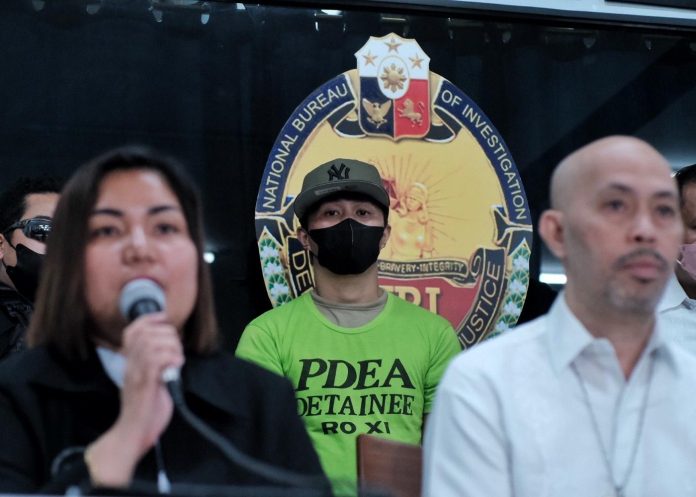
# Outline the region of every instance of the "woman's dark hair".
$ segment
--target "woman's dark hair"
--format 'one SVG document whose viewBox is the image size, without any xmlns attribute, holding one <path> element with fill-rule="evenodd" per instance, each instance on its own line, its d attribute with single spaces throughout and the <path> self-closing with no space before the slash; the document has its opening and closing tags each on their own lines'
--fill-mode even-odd
<svg viewBox="0 0 696 497">
<path fill-rule="evenodd" d="M 196 188 L 176 161 L 145 147 L 127 146 L 109 151 L 80 167 L 64 187 L 53 217 L 53 229 L 47 243 L 47 250 L 36 300 L 36 308 L 32 316 L 28 333 L 28 340 L 31 346 L 45 344 L 54 347 L 70 358 L 86 358 L 92 345 L 91 336 L 96 328 L 85 299 L 85 251 L 89 237 L 88 223 L 99 193 L 100 183 L 112 171 L 146 169 L 160 173 L 179 201 L 192 239 L 198 252 L 198 296 L 192 313 L 185 324 L 182 338 L 185 351 L 202 354 L 212 351 L 217 345 L 217 332 L 212 287 L 208 265 L 203 261 L 204 240 L 201 203 Z"/>
</svg>

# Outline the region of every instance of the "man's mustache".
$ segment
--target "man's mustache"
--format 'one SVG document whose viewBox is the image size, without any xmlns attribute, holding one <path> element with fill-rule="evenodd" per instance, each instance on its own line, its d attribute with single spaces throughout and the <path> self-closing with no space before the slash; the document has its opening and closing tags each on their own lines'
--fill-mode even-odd
<svg viewBox="0 0 696 497">
<path fill-rule="evenodd" d="M 654 250 L 649 248 L 641 248 L 633 251 L 618 258 L 613 265 L 614 269 L 619 269 L 632 263 L 635 259 L 649 257 L 653 259 L 659 266 L 659 270 L 669 270 L 670 264 L 661 254 Z"/>
</svg>

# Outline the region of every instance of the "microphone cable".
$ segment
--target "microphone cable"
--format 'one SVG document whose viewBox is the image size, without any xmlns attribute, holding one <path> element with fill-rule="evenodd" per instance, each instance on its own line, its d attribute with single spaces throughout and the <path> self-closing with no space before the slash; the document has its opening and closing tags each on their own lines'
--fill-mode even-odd
<svg viewBox="0 0 696 497">
<path fill-rule="evenodd" d="M 202 436 L 217 448 L 228 460 L 252 473 L 262 477 L 269 481 L 285 485 L 330 490 L 330 486 L 327 479 L 322 476 L 310 476 L 275 466 L 253 458 L 245 454 L 212 429 L 189 409 L 185 402 L 181 386 L 180 380 L 169 380 L 164 383 L 172 398 L 175 407 L 184 420 Z"/>
</svg>

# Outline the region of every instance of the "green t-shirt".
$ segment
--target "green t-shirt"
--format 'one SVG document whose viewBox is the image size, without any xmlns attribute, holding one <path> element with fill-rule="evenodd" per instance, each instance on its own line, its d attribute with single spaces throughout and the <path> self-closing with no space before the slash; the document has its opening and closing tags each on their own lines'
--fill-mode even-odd
<svg viewBox="0 0 696 497">
<path fill-rule="evenodd" d="M 304 421 L 324 468 L 338 495 L 356 494 L 356 436 L 365 433 L 419 445 L 424 414 L 430 411 L 437 385 L 448 363 L 461 349 L 451 325 L 445 319 L 390 294 L 382 312 L 365 326 L 346 328 L 332 324 L 318 309 L 308 292 L 298 298 L 257 318 L 247 326 L 238 345 L 237 354 L 289 379 L 295 389 L 298 411 Z"/>
</svg>

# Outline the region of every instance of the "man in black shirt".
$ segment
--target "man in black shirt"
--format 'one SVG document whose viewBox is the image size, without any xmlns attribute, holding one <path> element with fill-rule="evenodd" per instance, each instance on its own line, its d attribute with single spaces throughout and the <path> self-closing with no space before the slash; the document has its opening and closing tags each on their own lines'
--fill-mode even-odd
<svg viewBox="0 0 696 497">
<path fill-rule="evenodd" d="M 0 359 L 24 349 L 24 335 L 32 309 L 38 282 L 42 259 L 46 249 L 46 238 L 50 232 L 53 212 L 59 199 L 60 183 L 55 178 L 21 178 L 0 196 Z"/>
</svg>

